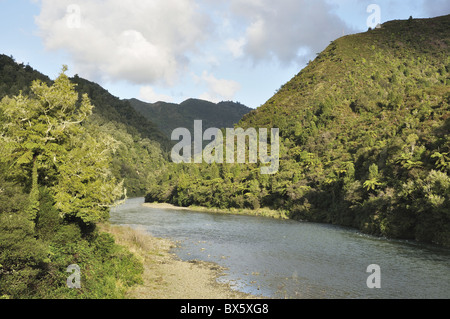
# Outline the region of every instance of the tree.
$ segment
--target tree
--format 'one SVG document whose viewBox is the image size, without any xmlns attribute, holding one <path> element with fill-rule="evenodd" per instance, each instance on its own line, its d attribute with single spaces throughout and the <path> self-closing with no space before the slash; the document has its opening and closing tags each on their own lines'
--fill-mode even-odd
<svg viewBox="0 0 450 319">
<path fill-rule="evenodd" d="M 381 185 L 378 180 L 379 178 L 378 166 L 376 164 L 372 164 L 369 168 L 369 179 L 365 181 L 363 185 L 366 189 L 367 191 L 371 190 L 375 190 L 376 187 Z"/>
<path fill-rule="evenodd" d="M 64 66 L 61 73 L 51 87 L 40 81 L 32 82 L 30 98 L 20 94 L 12 98 L 6 97 L 0 102 L 0 112 L 3 119 L 1 138 L 7 152 L 0 160 L 10 168 L 7 173 L 8 177 L 23 184 L 30 194 L 29 219 L 34 220 L 38 213 L 38 186 L 45 186 L 50 188 L 56 201 L 55 206 L 60 210 L 61 214 L 79 218 L 85 223 L 94 223 L 107 216 L 107 206 L 113 204 L 121 195 L 120 187 L 108 170 L 111 140 L 103 136 L 93 139 L 82 125 L 92 112 L 93 107 L 86 93 L 80 98 L 71 82 L 65 74 L 68 68 Z"/>
<path fill-rule="evenodd" d="M 435 152 L 431 157 L 432 159 L 436 159 L 435 166 L 440 170 L 445 172 L 446 170 L 449 171 L 450 169 L 450 156 L 448 152 L 443 153 L 437 152 Z"/>
</svg>

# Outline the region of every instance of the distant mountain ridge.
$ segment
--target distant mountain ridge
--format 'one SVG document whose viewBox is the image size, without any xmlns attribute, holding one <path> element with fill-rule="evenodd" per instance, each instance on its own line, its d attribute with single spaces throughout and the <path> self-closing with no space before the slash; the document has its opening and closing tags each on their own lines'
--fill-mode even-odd
<svg viewBox="0 0 450 319">
<path fill-rule="evenodd" d="M 248 114 L 252 109 L 240 103 L 228 101 L 224 102 L 216 103 L 198 99 L 189 99 L 179 104 L 163 102 L 149 103 L 143 102 L 137 99 L 127 100 L 135 110 L 149 120 L 158 125 L 159 129 L 170 137 L 173 130 L 180 127 L 187 128 L 192 131 L 194 120 L 203 120 L 203 127 L 211 127 L 222 128 L 233 127 L 242 119 L 244 115 Z"/>
</svg>

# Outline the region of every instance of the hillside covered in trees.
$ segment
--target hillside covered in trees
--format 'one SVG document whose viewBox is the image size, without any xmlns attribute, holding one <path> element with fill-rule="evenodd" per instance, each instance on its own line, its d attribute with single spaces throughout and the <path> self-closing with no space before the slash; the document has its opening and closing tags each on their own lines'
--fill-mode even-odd
<svg viewBox="0 0 450 319">
<path fill-rule="evenodd" d="M 251 109 L 239 103 L 229 101 L 227 102 L 214 103 L 197 99 L 188 99 L 180 104 L 168 103 L 164 102 L 148 103 L 143 102 L 136 99 L 132 99 L 128 101 L 138 112 L 148 119 L 155 122 L 160 130 L 164 132 L 170 138 L 174 129 L 179 128 L 186 128 L 193 132 L 193 128 L 194 120 L 202 120 L 204 127 L 213 128 L 223 128 L 232 127 L 241 120 L 243 116 L 249 113 Z"/>
<path fill-rule="evenodd" d="M 157 127 L 154 123 L 146 119 L 135 111 L 128 102 L 115 97 L 97 84 L 76 76 L 69 80 L 76 85 L 75 89 L 80 95 L 87 94 L 94 107 L 91 115 L 84 124 L 97 134 L 105 134 L 114 139 L 114 145 L 115 153 L 109 164 L 111 170 L 117 180 L 123 180 L 128 196 L 141 196 L 145 194 L 148 186 L 153 180 L 167 159 L 166 153 L 170 146 L 170 141 Z M 28 65 L 16 63 L 13 58 L 5 55 L 0 55 L 0 100 L 6 96 L 15 96 L 21 92 L 25 96 L 31 94 L 31 85 L 33 81 L 39 80 L 48 85 L 52 85 L 53 81 Z"/>
<path fill-rule="evenodd" d="M 450 15 L 431 19 L 414 19 L 386 22 L 381 28 L 336 39 L 304 69 L 276 93 L 266 104 L 246 115 L 238 125 L 244 128 L 279 128 L 281 137 L 280 171 L 274 175 L 261 175 L 256 164 L 212 164 L 172 165 L 151 188 L 146 198 L 148 202 L 159 201 L 184 206 L 194 205 L 224 208 L 248 208 L 257 210 L 264 207 L 285 211 L 293 219 L 337 224 L 354 227 L 366 233 L 394 238 L 413 239 L 450 246 Z"/>
</svg>

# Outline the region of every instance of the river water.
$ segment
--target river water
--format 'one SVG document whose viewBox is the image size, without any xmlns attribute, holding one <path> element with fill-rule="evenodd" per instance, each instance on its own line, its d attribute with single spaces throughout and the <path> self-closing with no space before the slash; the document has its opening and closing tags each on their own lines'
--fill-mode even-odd
<svg viewBox="0 0 450 319">
<path fill-rule="evenodd" d="M 228 269 L 218 281 L 230 283 L 234 289 L 244 292 L 269 298 L 333 299 L 338 298 L 366 299 L 370 298 L 405 299 L 450 298 L 450 250 L 435 246 L 406 241 L 390 240 L 365 235 L 355 230 L 336 226 L 247 216 L 149 208 L 142 206 L 144 198 L 131 199 L 111 211 L 110 223 L 143 228 L 156 237 L 168 238 L 180 243 L 173 251 L 181 260 L 200 260 L 214 262 Z M 375 281 L 380 283 L 381 288 L 368 288 L 367 281 L 372 282 L 372 272 L 367 272 L 368 265 L 379 265 L 379 275 Z"/>
</svg>

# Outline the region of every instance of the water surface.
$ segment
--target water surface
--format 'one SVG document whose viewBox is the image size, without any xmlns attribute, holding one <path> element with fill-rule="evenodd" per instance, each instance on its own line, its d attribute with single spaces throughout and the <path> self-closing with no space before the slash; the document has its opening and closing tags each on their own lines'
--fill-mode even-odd
<svg viewBox="0 0 450 319">
<path fill-rule="evenodd" d="M 143 227 L 154 236 L 172 239 L 180 243 L 174 251 L 178 257 L 184 260 L 201 260 L 214 262 L 228 269 L 219 280 L 230 283 L 236 290 L 272 298 L 450 298 L 450 250 L 431 245 L 420 244 L 415 242 L 390 240 L 364 235 L 354 230 L 336 226 L 247 216 L 149 208 L 142 206 L 144 198 L 129 199 L 125 204 L 112 210 L 110 221 L 114 224 L 129 225 L 135 227 Z M 381 289 L 371 289 L 367 288 L 367 267 L 373 263 L 381 267 Z"/>
</svg>

